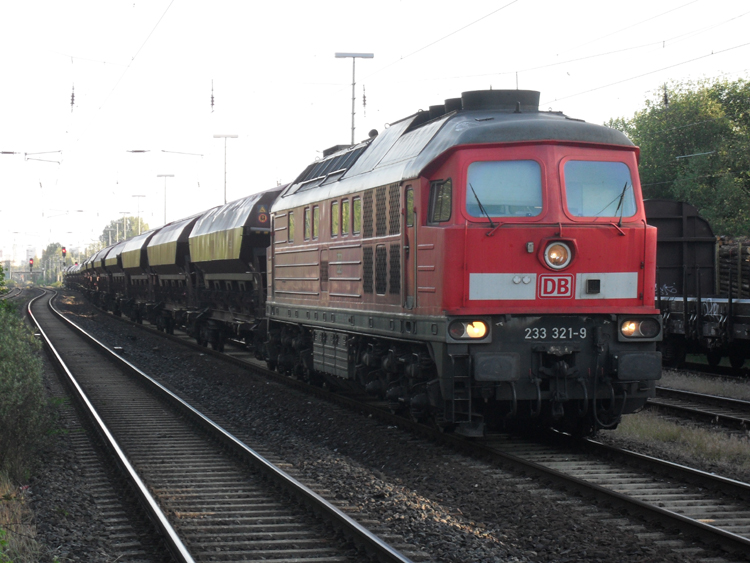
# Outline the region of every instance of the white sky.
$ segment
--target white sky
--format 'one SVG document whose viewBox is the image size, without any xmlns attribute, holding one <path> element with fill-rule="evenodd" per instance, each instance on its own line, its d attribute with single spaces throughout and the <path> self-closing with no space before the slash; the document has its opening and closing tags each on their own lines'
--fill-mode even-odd
<svg viewBox="0 0 750 563">
<path fill-rule="evenodd" d="M 51 241 L 71 247 L 90 243 L 112 219 L 138 212 L 152 228 L 164 222 L 164 174 L 175 174 L 167 180 L 167 222 L 224 203 L 224 141 L 213 134 L 238 134 L 226 142 L 228 201 L 290 181 L 327 147 L 350 142 L 352 59 L 335 59 L 334 52 L 372 52 L 375 58 L 356 60 L 356 141 L 366 139 L 368 131 L 471 90 L 519 88 L 541 91 L 541 105 L 593 123 L 633 115 L 664 82 L 716 77 L 747 78 L 750 65 L 750 3 L 746 0 L 632 0 L 626 3 L 597 0 L 468 0 L 460 3 L 429 0 L 381 0 L 377 2 L 288 0 L 284 2 L 165 0 L 118 1 L 0 0 L 0 150 L 21 153 L 0 155 L 0 251 L 24 261 L 28 246 L 40 252 Z M 366 91 L 366 109 L 362 107 L 363 86 Z M 211 108 L 212 80 L 216 105 Z M 70 111 L 73 86 L 76 104 Z"/>
</svg>

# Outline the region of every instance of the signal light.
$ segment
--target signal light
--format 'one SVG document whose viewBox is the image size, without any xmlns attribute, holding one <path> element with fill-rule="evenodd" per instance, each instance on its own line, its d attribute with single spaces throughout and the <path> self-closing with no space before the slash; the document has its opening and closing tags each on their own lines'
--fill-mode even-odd
<svg viewBox="0 0 750 563">
<path fill-rule="evenodd" d="M 61 252 L 62 250 L 62 256 L 64 260 L 66 257 L 67 252 L 66 247 L 62 247 Z"/>
<path fill-rule="evenodd" d="M 34 262 L 33 258 L 30 258 L 29 261 L 29 266 L 31 272 L 33 269 Z"/>
</svg>

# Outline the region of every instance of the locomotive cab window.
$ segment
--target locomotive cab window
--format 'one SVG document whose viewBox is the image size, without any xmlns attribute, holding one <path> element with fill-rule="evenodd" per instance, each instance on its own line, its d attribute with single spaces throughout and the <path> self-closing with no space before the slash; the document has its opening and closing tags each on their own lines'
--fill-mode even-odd
<svg viewBox="0 0 750 563">
<path fill-rule="evenodd" d="M 314 239 L 318 239 L 319 235 L 320 214 L 320 210 L 319 206 L 315 206 L 313 209 L 312 237 Z"/>
<path fill-rule="evenodd" d="M 622 162 L 578 161 L 571 160 L 564 164 L 564 177 L 566 201 L 567 208 L 571 215 L 581 217 L 632 217 L 636 212 L 636 205 L 631 176 L 628 166 Z"/>
<path fill-rule="evenodd" d="M 431 183 L 430 204 L 430 212 L 429 216 L 432 223 L 443 222 L 450 220 L 451 216 L 452 194 L 452 183 L 451 178 L 443 181 L 436 181 Z"/>
<path fill-rule="evenodd" d="M 304 239 L 308 241 L 311 237 L 311 228 L 310 207 L 304 209 Z"/>
<path fill-rule="evenodd" d="M 288 242 L 292 243 L 293 241 L 294 243 L 294 215 L 292 211 L 291 210 L 288 214 Z"/>
<path fill-rule="evenodd" d="M 471 163 L 468 168 L 466 194 L 466 212 L 473 217 L 484 218 L 488 215 L 492 217 L 536 217 L 542 212 L 542 189 L 540 164 L 532 160 L 520 160 L 518 161 L 483 161 Z"/>
</svg>

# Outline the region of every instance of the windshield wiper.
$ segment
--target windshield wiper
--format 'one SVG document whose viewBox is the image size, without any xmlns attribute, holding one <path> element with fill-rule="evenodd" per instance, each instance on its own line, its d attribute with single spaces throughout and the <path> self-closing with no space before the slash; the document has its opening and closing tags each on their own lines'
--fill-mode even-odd
<svg viewBox="0 0 750 563">
<path fill-rule="evenodd" d="M 619 201 L 615 213 L 620 212 L 618 226 L 620 227 L 622 226 L 622 222 L 624 210 L 624 204 L 623 206 L 624 196 L 626 191 L 628 187 L 628 182 L 626 181 L 619 198 Z"/>
<path fill-rule="evenodd" d="M 471 183 L 469 183 L 469 185 L 479 206 L 480 209 L 487 218 L 489 221 L 491 227 L 495 229 L 495 225 L 487 211 L 485 209 L 483 205 L 477 195 Z"/>
</svg>

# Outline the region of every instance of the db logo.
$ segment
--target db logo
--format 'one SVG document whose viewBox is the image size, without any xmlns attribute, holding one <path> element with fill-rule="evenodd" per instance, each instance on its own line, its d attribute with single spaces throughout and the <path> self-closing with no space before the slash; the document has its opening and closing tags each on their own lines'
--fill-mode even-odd
<svg viewBox="0 0 750 563">
<path fill-rule="evenodd" d="M 573 297 L 574 280 L 572 275 L 540 275 L 538 285 L 538 298 L 569 298 Z"/>
</svg>

